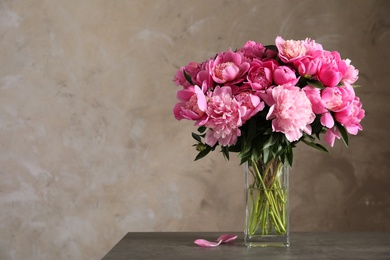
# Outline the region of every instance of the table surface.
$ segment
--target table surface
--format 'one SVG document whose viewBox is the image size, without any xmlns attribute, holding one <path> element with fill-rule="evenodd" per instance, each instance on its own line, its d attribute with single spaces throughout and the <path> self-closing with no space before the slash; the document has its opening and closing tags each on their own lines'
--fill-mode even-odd
<svg viewBox="0 0 390 260">
<path fill-rule="evenodd" d="M 286 248 L 273 247 L 261 248 L 247 248 L 244 244 L 243 237 L 243 233 L 231 232 L 129 232 L 104 256 L 102 260 L 143 259 L 157 259 L 161 260 L 166 259 L 265 259 L 269 260 L 276 259 L 313 259 L 317 260 L 322 259 L 390 259 L 390 233 L 290 233 L 290 247 Z M 239 237 L 233 243 L 224 244 L 214 248 L 206 248 L 197 246 L 194 242 L 195 239 L 202 238 L 212 241 L 224 233 L 236 234 Z"/>
</svg>

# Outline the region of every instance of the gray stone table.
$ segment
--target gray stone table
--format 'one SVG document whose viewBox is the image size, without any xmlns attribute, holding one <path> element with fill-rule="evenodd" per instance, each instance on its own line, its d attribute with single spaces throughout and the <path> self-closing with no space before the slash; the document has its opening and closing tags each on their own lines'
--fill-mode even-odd
<svg viewBox="0 0 390 260">
<path fill-rule="evenodd" d="M 229 232 L 238 235 L 237 240 L 232 243 L 221 245 L 215 248 L 203 248 L 198 246 L 193 243 L 195 239 L 202 238 L 210 240 L 214 240 L 220 235 L 227 232 L 129 232 L 103 257 L 103 260 L 154 259 L 263 259 L 271 260 L 276 259 L 318 260 L 323 259 L 390 259 L 390 233 L 291 233 L 290 238 L 290 248 L 279 248 L 275 247 L 265 248 L 246 248 L 243 241 L 243 233 Z"/>
</svg>

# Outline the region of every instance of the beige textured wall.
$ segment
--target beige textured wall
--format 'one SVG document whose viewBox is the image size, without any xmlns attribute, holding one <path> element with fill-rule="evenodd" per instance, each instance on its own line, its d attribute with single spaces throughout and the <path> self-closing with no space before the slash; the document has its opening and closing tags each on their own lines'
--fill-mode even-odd
<svg viewBox="0 0 390 260">
<path fill-rule="evenodd" d="M 388 130 L 390 126 L 390 70 L 390 1 L 340 1 L 172 0 L 83 1 L 77 0 L 39 0 L 31 1 L 1 0 L 0 9 L 0 259 L 99 259 L 128 231 L 209 231 L 243 230 L 243 171 L 235 158 L 226 163 L 218 152 L 195 164 L 190 132 L 194 129 L 191 122 L 175 122 L 171 111 L 174 104 L 176 88 L 171 80 L 177 69 L 191 60 L 201 61 L 221 51 L 242 46 L 249 39 L 271 45 L 277 35 L 290 39 L 314 38 L 327 49 L 339 51 L 361 71 L 358 83 L 365 87 L 357 90 L 367 113 L 363 122 L 364 130 L 359 136 L 351 138 L 349 150 L 339 141 L 332 151 L 333 156 L 319 153 L 301 145 L 295 152 L 295 164 L 291 174 L 291 230 L 296 231 L 390 231 L 390 155 Z"/>
</svg>

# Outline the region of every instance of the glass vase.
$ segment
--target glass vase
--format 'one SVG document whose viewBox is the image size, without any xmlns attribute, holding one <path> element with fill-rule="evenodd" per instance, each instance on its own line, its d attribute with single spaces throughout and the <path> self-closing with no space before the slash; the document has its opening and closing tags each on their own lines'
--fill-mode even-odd
<svg viewBox="0 0 390 260">
<path fill-rule="evenodd" d="M 245 165 L 245 188 L 246 216 L 244 236 L 245 244 L 248 247 L 266 247 L 270 246 L 289 247 L 289 180 L 289 166 L 282 163 L 279 159 L 275 158 L 265 165 L 261 160 L 257 161 L 249 160 Z"/>
</svg>

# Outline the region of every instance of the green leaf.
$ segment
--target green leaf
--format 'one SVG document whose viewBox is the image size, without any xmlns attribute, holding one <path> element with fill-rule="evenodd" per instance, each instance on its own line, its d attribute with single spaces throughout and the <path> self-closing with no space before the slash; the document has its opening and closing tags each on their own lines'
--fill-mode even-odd
<svg viewBox="0 0 390 260">
<path fill-rule="evenodd" d="M 360 88 L 362 86 L 360 85 L 355 84 L 351 86 L 354 88 Z"/>
<path fill-rule="evenodd" d="M 268 135 L 272 133 L 272 128 L 268 128 L 264 131 L 264 135 Z"/>
<path fill-rule="evenodd" d="M 239 163 L 242 164 L 247 161 L 251 158 L 252 153 L 250 150 L 246 152 L 240 152 L 238 156 L 241 162 Z"/>
<path fill-rule="evenodd" d="M 276 143 L 277 141 L 277 137 L 274 135 L 270 135 L 270 136 L 264 144 L 263 147 L 263 149 L 270 147 Z"/>
<path fill-rule="evenodd" d="M 225 159 L 229 160 L 229 150 L 228 146 L 222 146 L 221 149 L 221 153 L 222 151 L 224 158 L 225 156 Z"/>
<path fill-rule="evenodd" d="M 263 156 L 264 164 L 268 164 L 271 160 L 273 158 L 273 154 L 272 153 L 271 148 L 265 148 L 267 149 L 263 149 Z"/>
<path fill-rule="evenodd" d="M 240 161 L 240 165 L 241 165 L 248 161 L 250 159 L 248 158 L 241 158 Z"/>
<path fill-rule="evenodd" d="M 251 155 L 251 151 L 243 152 L 241 151 L 238 156 L 240 159 L 248 159 Z"/>
<path fill-rule="evenodd" d="M 235 145 L 229 146 L 228 150 L 230 151 L 228 152 L 240 152 L 241 150 L 241 145 L 237 143 Z"/>
<path fill-rule="evenodd" d="M 302 139 L 303 143 L 307 144 L 307 145 L 323 152 L 325 152 L 329 153 L 329 152 L 325 147 L 320 144 L 312 142 L 310 142 L 304 139 Z"/>
<path fill-rule="evenodd" d="M 308 85 L 307 81 L 310 80 L 310 77 L 303 76 L 305 77 L 300 77 L 298 81 L 297 86 L 301 88 L 306 87 Z"/>
<path fill-rule="evenodd" d="M 316 139 L 314 137 L 305 133 L 303 133 L 303 137 L 306 138 L 308 138 L 310 141 L 314 141 Z"/>
<path fill-rule="evenodd" d="M 197 129 L 199 133 L 201 133 L 205 132 L 207 128 L 205 126 L 201 126 Z"/>
<path fill-rule="evenodd" d="M 293 161 L 293 151 L 291 146 L 289 146 L 286 154 L 288 163 L 290 167 L 292 167 Z"/>
<path fill-rule="evenodd" d="M 320 116 L 316 116 L 316 117 L 312 124 L 311 125 L 312 129 L 312 133 L 315 134 L 318 139 L 320 139 L 320 136 L 319 136 L 323 129 L 323 127 L 320 121 Z"/>
<path fill-rule="evenodd" d="M 323 84 L 321 82 L 313 80 L 309 80 L 308 79 L 307 84 L 313 87 L 323 89 L 325 88 Z"/>
<path fill-rule="evenodd" d="M 335 125 L 338 130 L 340 133 L 343 141 L 346 147 L 348 147 L 348 134 L 346 130 L 340 123 L 336 122 Z"/>
<path fill-rule="evenodd" d="M 195 159 L 195 161 L 196 161 L 206 156 L 212 149 L 213 148 L 207 145 L 205 149 L 199 152 Z"/>
<path fill-rule="evenodd" d="M 285 152 L 287 146 L 285 146 L 281 144 L 280 144 L 275 148 L 277 148 L 276 151 L 273 151 L 273 156 L 274 158 L 278 157 L 284 152 Z"/>
<path fill-rule="evenodd" d="M 200 143 L 202 142 L 201 139 L 201 137 L 199 135 L 192 132 L 193 133 L 191 133 L 193 138 Z"/>
<path fill-rule="evenodd" d="M 192 79 L 190 75 L 183 69 L 183 73 L 186 80 L 192 85 L 193 85 Z"/>
<path fill-rule="evenodd" d="M 329 153 L 329 152 L 325 147 L 318 143 L 315 143 L 317 149 L 324 152 Z"/>
</svg>

